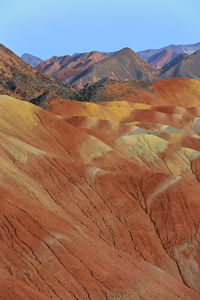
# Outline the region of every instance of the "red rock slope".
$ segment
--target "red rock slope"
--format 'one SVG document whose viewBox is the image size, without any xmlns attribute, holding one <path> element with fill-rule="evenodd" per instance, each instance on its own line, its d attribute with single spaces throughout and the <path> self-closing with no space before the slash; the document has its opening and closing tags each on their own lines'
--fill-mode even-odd
<svg viewBox="0 0 200 300">
<path fill-rule="evenodd" d="M 72 110 L 67 112 L 65 118 L 45 111 L 29 103 L 19 101 L 5 96 L 0 96 L 0 195 L 1 199 L 0 216 L 0 283 L 1 299 L 45 299 L 65 300 L 78 299 L 150 299 L 168 299 L 198 300 L 200 296 L 199 273 L 199 227 L 200 211 L 199 196 L 200 192 L 199 179 L 199 108 L 152 108 L 148 105 L 118 102 L 105 104 L 105 114 L 97 108 L 97 104 L 68 102 Z M 151 123 L 145 116 L 145 112 L 151 113 Z"/>
</svg>

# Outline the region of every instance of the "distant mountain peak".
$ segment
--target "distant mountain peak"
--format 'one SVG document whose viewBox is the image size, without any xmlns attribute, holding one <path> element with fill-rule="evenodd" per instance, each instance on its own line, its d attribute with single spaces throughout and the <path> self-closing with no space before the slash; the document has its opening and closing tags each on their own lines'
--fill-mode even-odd
<svg viewBox="0 0 200 300">
<path fill-rule="evenodd" d="M 25 62 L 31 66 L 33 67 L 37 67 L 43 60 L 39 58 L 28 53 L 24 53 L 21 57 L 23 60 Z"/>
<path fill-rule="evenodd" d="M 165 72 L 200 49 L 200 42 L 195 44 L 181 45 L 172 44 L 159 49 L 151 49 L 139 52 L 135 52 L 129 47 L 125 47 L 115 52 L 102 52 L 94 50 L 89 52 L 81 53 L 75 53 L 71 55 L 58 56 L 54 56 L 44 61 L 39 58 L 27 53 L 22 56 L 22 59 L 27 63 L 35 67 L 38 71 L 47 75 L 55 79 L 77 87 L 81 87 L 98 81 L 105 78 L 110 79 L 126 81 L 129 80 L 145 80 L 149 81 L 154 80 L 160 76 L 174 77 L 174 72 Z M 199 77 L 195 70 L 195 78 L 199 78 Z M 5 52 L 4 46 L 0 45 Z M 180 75 L 181 77 L 182 72 L 181 70 Z M 184 70 L 183 74 L 186 74 Z M 173 75 L 167 75 L 168 73 Z"/>
<path fill-rule="evenodd" d="M 129 47 L 125 47 L 121 49 L 117 52 L 127 51 L 130 52 L 135 52 Z"/>
<path fill-rule="evenodd" d="M 127 47 L 126 47 L 124 48 L 123 48 L 113 54 L 113 55 L 122 54 L 126 54 L 137 55 L 131 48 Z"/>
</svg>

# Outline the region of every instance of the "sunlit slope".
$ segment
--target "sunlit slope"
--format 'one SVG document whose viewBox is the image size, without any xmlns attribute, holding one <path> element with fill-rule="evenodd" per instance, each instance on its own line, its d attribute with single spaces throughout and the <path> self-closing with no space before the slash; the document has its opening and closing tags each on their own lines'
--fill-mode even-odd
<svg viewBox="0 0 200 300">
<path fill-rule="evenodd" d="M 130 140 L 120 141 L 134 124 L 127 124 L 114 121 L 100 121 L 89 118 L 81 121 L 76 124 L 69 118 L 71 125 L 60 117 L 30 104 L 4 96 L 0 96 L 0 195 L 1 199 L 0 216 L 0 269 L 2 273 L 0 284 L 3 299 L 86 299 L 199 299 L 199 261 L 197 233 L 199 229 L 200 205 L 198 200 L 200 189 L 198 181 L 190 172 L 189 176 L 176 175 L 167 171 L 163 166 L 158 169 L 131 157 L 127 145 L 137 145 L 142 141 L 156 155 L 171 146 L 170 142 L 158 136 L 138 135 L 131 131 Z M 106 129 L 113 135 L 117 127 L 122 129 L 123 135 L 116 133 L 116 137 L 109 144 L 103 137 Z M 100 122 L 106 122 L 101 138 L 95 136 Z M 93 128 L 78 126 L 83 121 L 89 124 L 96 124 Z M 12 286 L 8 283 L 12 280 Z"/>
<path fill-rule="evenodd" d="M 98 138 L 112 147 L 125 157 L 141 165 L 154 170 L 159 170 L 176 175 L 197 176 L 193 168 L 193 164 L 199 161 L 200 148 L 199 129 L 200 111 L 198 107 L 194 108 L 174 107 L 152 107 L 148 105 L 126 102 L 114 102 L 104 103 L 100 105 L 92 103 L 75 103 L 66 102 L 66 106 L 72 104 L 76 109 L 76 114 L 73 110 L 67 109 L 68 119 L 65 115 L 65 111 L 62 112 L 64 116 L 64 120 L 73 125 L 80 128 L 83 132 L 87 132 Z M 80 116 L 77 115 L 79 110 Z M 70 111 L 72 116 L 70 118 Z"/>
</svg>

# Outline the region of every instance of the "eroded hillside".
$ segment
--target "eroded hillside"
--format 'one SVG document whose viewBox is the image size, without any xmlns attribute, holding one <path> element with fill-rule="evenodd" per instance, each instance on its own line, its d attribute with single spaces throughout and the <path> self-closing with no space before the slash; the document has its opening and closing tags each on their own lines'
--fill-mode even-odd
<svg viewBox="0 0 200 300">
<path fill-rule="evenodd" d="M 200 299 L 199 236 L 200 205 L 199 201 L 200 187 L 199 183 L 200 173 L 199 167 L 200 151 L 200 114 L 197 95 L 195 104 L 187 105 L 179 103 L 175 106 L 173 102 L 169 105 L 138 103 L 131 101 L 117 101 L 105 103 L 87 103 L 63 100 L 52 102 L 48 112 L 34 105 L 5 96 L 0 96 L 0 159 L 1 163 L 0 174 L 1 207 L 0 214 L 0 265 L 1 277 L 0 281 L 1 299 L 58 299 L 62 300 L 81 299 L 167 299 Z"/>
</svg>

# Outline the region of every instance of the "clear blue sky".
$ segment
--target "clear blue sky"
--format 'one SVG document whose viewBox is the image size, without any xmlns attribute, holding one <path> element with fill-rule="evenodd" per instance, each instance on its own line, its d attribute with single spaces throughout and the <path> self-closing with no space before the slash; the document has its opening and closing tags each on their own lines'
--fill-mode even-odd
<svg viewBox="0 0 200 300">
<path fill-rule="evenodd" d="M 54 55 L 63 55 L 94 50 L 105 51 L 113 51 L 125 47 L 130 47 L 136 51 L 151 48 L 158 48 L 170 44 L 184 44 L 200 42 L 200 0 L 89 0 L 0 0 L 0 41 L 19 55 L 27 52 L 43 58 L 48 58 Z"/>
</svg>

